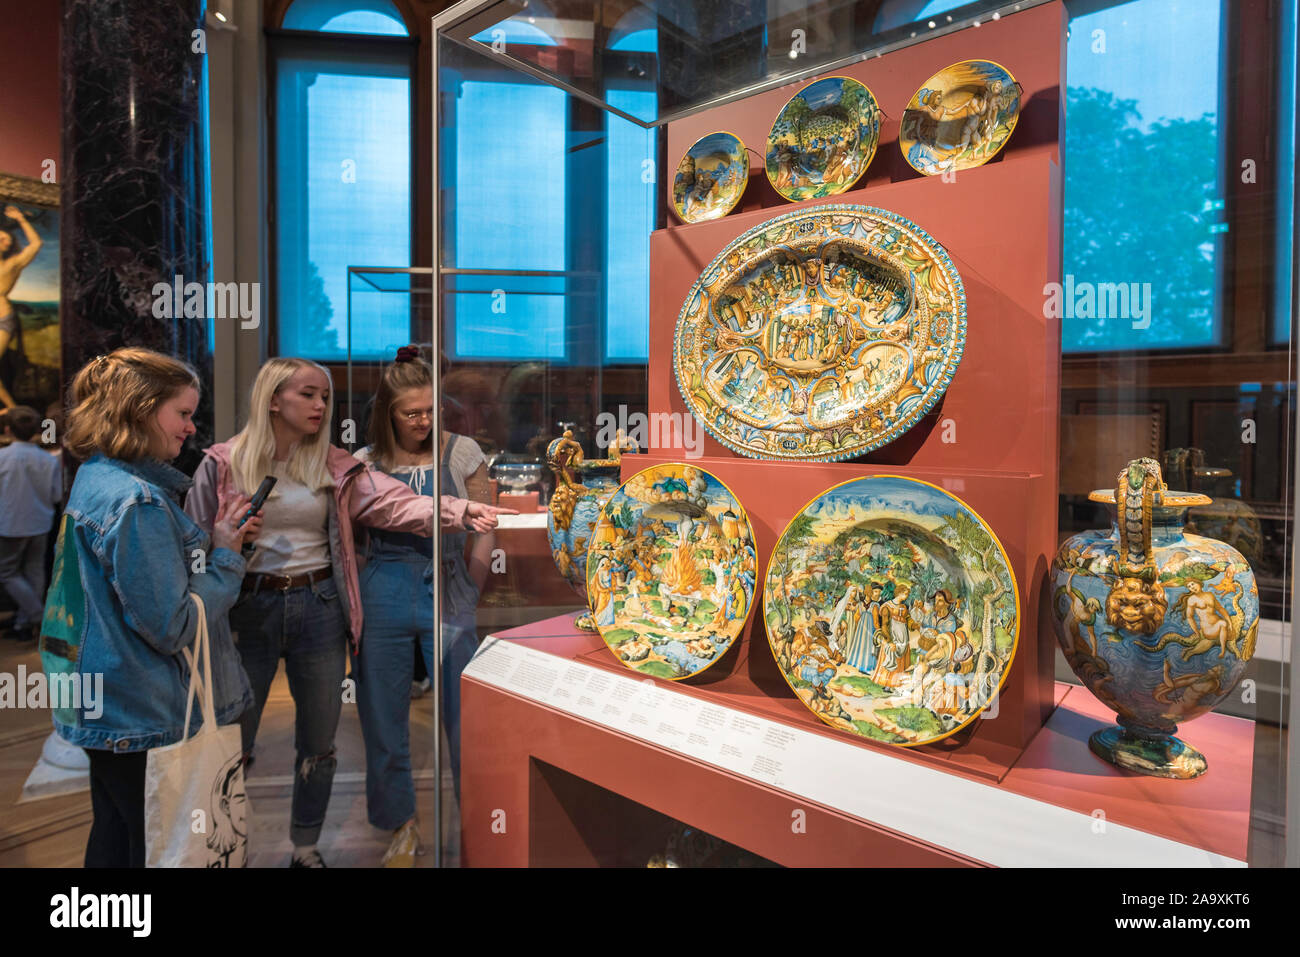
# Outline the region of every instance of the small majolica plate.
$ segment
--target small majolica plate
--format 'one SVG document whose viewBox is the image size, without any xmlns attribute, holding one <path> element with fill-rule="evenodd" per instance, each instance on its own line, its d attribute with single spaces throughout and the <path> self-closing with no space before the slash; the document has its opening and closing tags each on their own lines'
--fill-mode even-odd
<svg viewBox="0 0 1300 957">
<path fill-rule="evenodd" d="M 937 175 L 977 167 L 989 161 L 1002 149 L 1015 129 L 1021 107 L 1022 88 L 1005 67 L 992 61 L 968 60 L 951 65 L 928 79 L 912 98 L 903 114 L 900 126 L 899 145 L 908 163 L 922 174 Z"/>
<path fill-rule="evenodd" d="M 755 546 L 748 515 L 729 489 L 712 474 L 695 466 L 673 463 L 646 468 L 626 481 L 602 507 L 587 553 L 587 599 L 602 639 L 621 662 L 641 674 L 674 680 L 695 676 L 721 659 L 739 634 L 750 612 L 756 574 Z"/>
<path fill-rule="evenodd" d="M 880 127 L 880 112 L 874 96 L 865 85 L 849 77 L 835 76 L 815 81 L 791 98 L 775 119 L 767 138 L 765 164 L 766 173 L 775 190 L 787 200 L 794 202 L 839 194 L 851 188 L 869 166 L 877 147 Z"/>
<path fill-rule="evenodd" d="M 827 490 L 797 514 L 782 534 L 769 561 L 764 593 L 764 620 L 771 649 L 780 670 L 799 699 L 825 724 L 876 741 L 903 746 L 929 744 L 961 730 L 992 702 L 1011 666 L 1017 643 L 1020 610 L 1016 581 L 1004 549 L 988 525 L 967 504 L 937 487 L 918 480 L 884 475 L 855 479 Z"/>
<path fill-rule="evenodd" d="M 673 211 L 684 222 L 691 223 L 723 218 L 737 205 L 748 183 L 748 154 L 742 140 L 727 131 L 711 132 L 695 142 L 679 162 L 673 181 L 671 198 Z"/>
</svg>

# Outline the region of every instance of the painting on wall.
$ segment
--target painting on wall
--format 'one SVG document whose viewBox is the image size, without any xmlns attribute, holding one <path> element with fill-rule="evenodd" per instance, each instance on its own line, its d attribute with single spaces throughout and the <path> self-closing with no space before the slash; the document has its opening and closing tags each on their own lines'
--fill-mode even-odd
<svg viewBox="0 0 1300 957">
<path fill-rule="evenodd" d="M 59 265 L 59 186 L 0 172 L 0 409 L 26 404 L 45 416 L 51 405 L 60 401 Z"/>
</svg>

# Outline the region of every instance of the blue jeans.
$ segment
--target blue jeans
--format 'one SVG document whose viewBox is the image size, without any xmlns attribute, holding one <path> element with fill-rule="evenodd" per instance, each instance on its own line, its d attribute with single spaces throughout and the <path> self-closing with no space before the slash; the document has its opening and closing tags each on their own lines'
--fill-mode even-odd
<svg viewBox="0 0 1300 957">
<path fill-rule="evenodd" d="M 272 590 L 243 595 L 233 608 L 230 617 L 242 663 L 254 694 L 254 705 L 240 717 L 242 747 L 247 756 L 252 750 L 262 712 L 282 656 L 286 662 L 286 670 L 295 707 L 295 772 L 292 796 L 290 837 L 295 846 L 313 845 L 318 840 L 329 801 L 336 764 L 334 740 L 341 712 L 343 684 L 347 661 L 347 627 L 335 583 L 328 578 L 320 582 L 283 592 Z"/>
<path fill-rule="evenodd" d="M 48 533 L 39 535 L 23 537 L 0 537 L 0 588 L 6 590 L 19 608 L 14 624 L 17 629 L 41 624 L 44 611 L 45 585 L 45 561 Z"/>
<path fill-rule="evenodd" d="M 432 598 L 427 578 L 428 560 L 400 560 L 375 557 L 364 568 L 360 583 L 365 616 L 364 634 L 359 655 L 354 660 L 353 673 L 357 683 L 357 702 L 366 751 L 366 790 L 369 822 L 376 827 L 394 831 L 415 815 L 416 804 L 411 768 L 409 718 L 415 647 L 419 648 L 430 676 L 434 675 Z M 442 709 L 455 790 L 459 795 L 460 734 L 460 676 L 478 647 L 472 607 L 467 614 L 443 623 Z"/>
</svg>

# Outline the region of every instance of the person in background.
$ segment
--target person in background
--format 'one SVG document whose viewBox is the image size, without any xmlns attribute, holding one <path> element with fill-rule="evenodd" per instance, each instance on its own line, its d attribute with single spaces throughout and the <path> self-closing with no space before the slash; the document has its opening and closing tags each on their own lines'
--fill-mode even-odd
<svg viewBox="0 0 1300 957">
<path fill-rule="evenodd" d="M 205 602 L 211 641 L 211 671 L 218 724 L 232 724 L 253 700 L 229 630 L 226 614 L 236 600 L 246 565 L 240 547 L 259 533 L 260 517 L 238 526 L 250 500 L 235 496 L 214 518 L 211 535 L 186 517 L 178 499 L 190 482 L 169 464 L 195 430 L 192 418 L 199 401 L 199 380 L 191 368 L 178 360 L 146 349 L 126 348 L 91 361 L 73 380 L 65 448 L 84 463 L 77 473 L 60 526 L 54 568 L 41 631 L 41 658 L 51 688 L 79 675 L 80 701 L 52 702 L 55 731 L 68 742 L 87 750 L 93 820 L 85 855 L 85 867 L 143 867 L 145 858 L 144 792 L 148 750 L 176 743 L 183 736 L 190 675 L 181 653 L 193 643 L 199 620 L 193 592 Z M 203 719 L 196 707 L 188 731 L 195 734 Z M 199 571 L 193 570 L 196 550 L 207 556 Z"/>
<path fill-rule="evenodd" d="M 459 678 L 478 646 L 474 615 L 494 545 L 491 533 L 476 535 L 467 563 L 465 530 L 443 530 L 439 557 L 435 555 L 432 540 L 372 529 L 361 584 L 367 616 L 364 640 L 354 663 L 358 707 L 367 755 L 367 802 L 370 824 L 394 833 L 383 863 L 391 867 L 411 867 L 421 844 L 411 767 L 409 720 L 413 653 L 422 656 L 427 674 L 433 674 L 432 561 L 441 561 L 442 605 L 442 709 L 454 784 L 459 793 Z M 356 454 L 375 471 L 405 483 L 417 494 L 432 496 L 434 460 L 432 368 L 408 345 L 384 372 L 372 408 L 368 436 L 371 444 Z M 486 489 L 486 461 L 477 444 L 467 437 L 442 432 L 438 457 L 442 486 L 465 498 L 472 487 L 480 496 Z"/>
<path fill-rule="evenodd" d="M 41 419 L 35 409 L 18 405 L 7 413 L 5 432 L 12 442 L 0 450 L 0 585 L 18 605 L 17 615 L 9 637 L 20 640 L 35 640 L 43 612 L 46 577 L 46 551 L 55 513 L 63 498 L 63 480 L 60 460 L 38 447 Z"/>
<path fill-rule="evenodd" d="M 232 501 L 255 491 L 266 475 L 279 480 L 264 507 L 264 531 L 249 562 L 240 597 L 229 617 L 255 700 L 241 720 L 242 744 L 246 758 L 252 754 L 259 722 L 282 657 L 295 707 L 295 760 L 290 833 L 293 848 L 291 868 L 325 867 L 317 846 L 329 800 L 336 764 L 334 737 L 340 716 L 349 634 L 355 647 L 362 634 L 363 617 L 353 523 L 428 537 L 434 533 L 433 500 L 381 474 L 372 473 L 348 452 L 329 444 L 333 384 L 326 369 L 306 359 L 274 357 L 260 369 L 252 390 L 248 424 L 232 440 L 210 447 L 197 472 L 185 510 L 204 528 Z M 445 496 L 440 503 L 441 522 L 488 528 L 495 526 L 497 509 Z"/>
</svg>

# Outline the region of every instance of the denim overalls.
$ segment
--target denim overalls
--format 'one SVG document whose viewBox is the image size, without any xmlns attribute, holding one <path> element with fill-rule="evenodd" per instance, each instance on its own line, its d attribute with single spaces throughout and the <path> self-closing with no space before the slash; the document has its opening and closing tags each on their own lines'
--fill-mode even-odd
<svg viewBox="0 0 1300 957">
<path fill-rule="evenodd" d="M 369 821 L 374 826 L 394 831 L 415 815 L 415 796 L 411 768 L 409 722 L 410 692 L 414 669 L 414 648 L 419 647 L 429 674 L 433 676 L 432 562 L 434 558 L 432 539 L 416 535 L 370 529 L 366 565 L 359 578 L 366 623 L 359 653 L 354 660 L 353 674 L 357 682 L 357 704 L 366 747 L 366 784 Z M 477 648 L 475 616 L 479 594 L 463 558 L 468 534 L 459 530 L 441 535 L 442 619 L 442 708 L 455 789 L 459 793 L 460 676 Z M 408 484 L 416 493 L 433 496 L 432 465 L 404 473 L 385 473 Z M 440 464 L 442 489 L 450 495 L 456 487 L 449 463 L 451 450 L 464 437 L 450 436 Z"/>
</svg>

